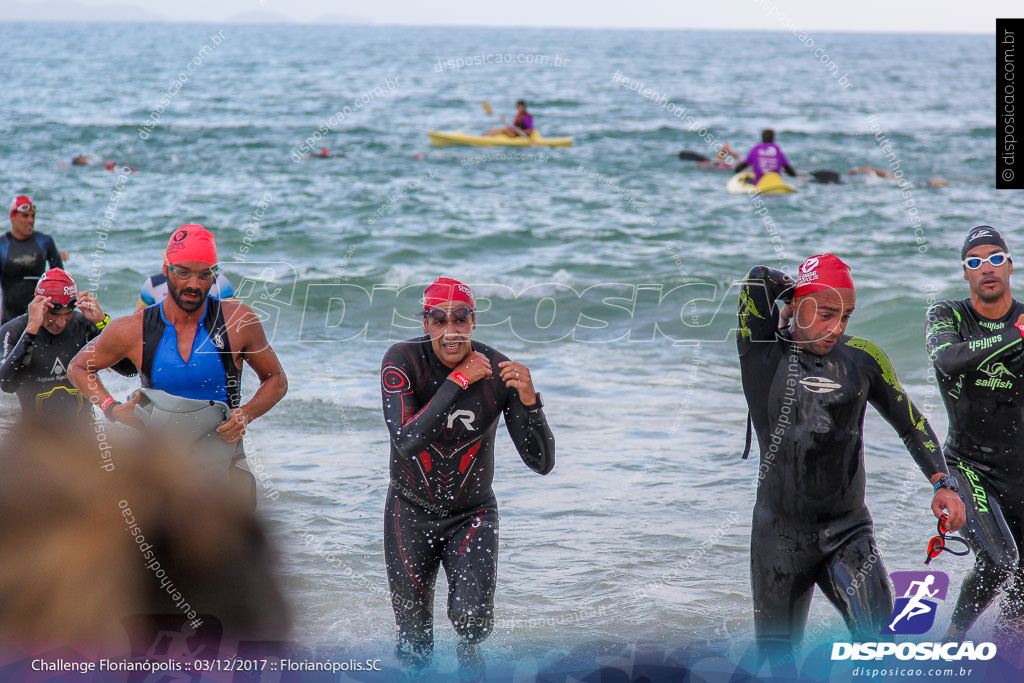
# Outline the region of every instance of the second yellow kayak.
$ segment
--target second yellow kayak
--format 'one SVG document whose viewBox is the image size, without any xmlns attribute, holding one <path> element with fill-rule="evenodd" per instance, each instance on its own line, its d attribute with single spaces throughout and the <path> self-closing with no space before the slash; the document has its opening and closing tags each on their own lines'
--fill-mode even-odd
<svg viewBox="0 0 1024 683">
<path fill-rule="evenodd" d="M 776 195 L 796 192 L 796 188 L 786 183 L 778 173 L 773 172 L 765 173 L 756 185 L 751 182 L 754 176 L 754 172 L 745 172 L 734 175 L 728 182 L 726 188 L 730 194 L 750 194 L 757 193 L 765 195 Z"/>
</svg>

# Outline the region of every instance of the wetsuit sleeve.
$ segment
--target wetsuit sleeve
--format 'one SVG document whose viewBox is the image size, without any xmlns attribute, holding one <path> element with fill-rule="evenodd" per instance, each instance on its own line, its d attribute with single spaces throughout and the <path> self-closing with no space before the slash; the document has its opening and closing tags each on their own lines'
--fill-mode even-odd
<svg viewBox="0 0 1024 683">
<path fill-rule="evenodd" d="M 454 381 L 445 380 L 430 400 L 422 408 L 418 403 L 410 377 L 414 376 L 413 369 L 399 350 L 393 347 L 384 357 L 381 372 L 381 383 L 384 415 L 393 446 L 403 457 L 412 458 L 418 455 L 441 431 L 445 414 L 462 390 Z"/>
<path fill-rule="evenodd" d="M 109 368 L 122 376 L 129 377 L 133 377 L 139 374 L 137 369 L 131 359 L 127 358 L 124 358 Z"/>
<path fill-rule="evenodd" d="M 852 338 L 846 343 L 865 352 L 869 358 L 868 362 L 872 366 L 871 383 L 868 400 L 897 432 L 914 460 L 929 479 L 935 474 L 948 472 L 940 447 L 938 438 L 924 416 L 918 411 L 901 385 L 888 358 L 877 345 L 864 339 Z"/>
<path fill-rule="evenodd" d="M 952 306 L 945 302 L 938 302 L 931 307 L 927 314 L 926 337 L 927 349 L 935 367 L 945 375 L 950 376 L 977 369 L 999 356 L 1005 361 L 1014 356 L 1013 360 L 1019 362 L 1022 357 L 1021 353 L 1024 349 L 1024 339 L 1017 327 L 1009 326 L 997 333 L 965 340 L 960 332 L 961 314 Z"/>
<path fill-rule="evenodd" d="M 744 354 L 754 342 L 764 342 L 775 341 L 779 324 L 779 309 L 775 302 L 781 300 L 788 303 L 792 300 L 795 284 L 791 278 L 780 271 L 760 265 L 754 267 L 747 275 L 741 286 L 738 304 L 739 330 L 737 336 L 737 341 L 740 355 Z"/>
<path fill-rule="evenodd" d="M 519 398 L 517 392 L 510 391 L 508 403 L 503 411 L 507 430 L 523 461 L 532 470 L 543 475 L 548 473 L 553 469 L 555 461 L 555 447 L 554 438 L 542 409 L 531 412 L 526 409 Z"/>
<path fill-rule="evenodd" d="M 46 258 L 50 268 L 59 268 L 63 269 L 63 262 L 59 251 L 52 237 L 48 237 L 46 249 Z"/>
<path fill-rule="evenodd" d="M 23 363 L 35 340 L 36 335 L 25 332 L 18 325 L 9 325 L 0 330 L 0 350 L 3 354 L 0 364 L 0 390 L 12 394 L 21 385 Z"/>
</svg>

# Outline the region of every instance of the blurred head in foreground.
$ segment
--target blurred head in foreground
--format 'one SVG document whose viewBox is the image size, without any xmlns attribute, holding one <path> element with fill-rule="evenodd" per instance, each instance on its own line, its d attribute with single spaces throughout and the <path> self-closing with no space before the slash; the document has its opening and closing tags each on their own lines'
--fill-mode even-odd
<svg viewBox="0 0 1024 683">
<path fill-rule="evenodd" d="M 0 642 L 26 653 L 67 645 L 87 656 L 116 653 L 139 648 L 140 639 L 177 621 L 192 634 L 211 634 L 219 639 L 281 640 L 286 636 L 288 616 L 274 569 L 274 559 L 263 525 L 245 500 L 236 499 L 203 480 L 167 443 L 155 443 L 152 435 L 119 442 L 101 432 L 96 440 L 46 431 L 27 423 L 4 436 L 0 449 L 0 579 Z"/>
</svg>

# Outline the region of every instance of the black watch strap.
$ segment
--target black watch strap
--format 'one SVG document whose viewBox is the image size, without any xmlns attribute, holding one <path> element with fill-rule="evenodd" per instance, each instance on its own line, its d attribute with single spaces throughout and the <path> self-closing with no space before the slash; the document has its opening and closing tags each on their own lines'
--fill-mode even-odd
<svg viewBox="0 0 1024 683">
<path fill-rule="evenodd" d="M 949 489 L 955 492 L 959 492 L 959 485 L 957 480 L 955 477 L 948 475 L 943 475 L 934 485 L 934 491 L 936 492 L 941 488 Z"/>
<path fill-rule="evenodd" d="M 108 406 L 103 410 L 104 415 L 108 421 L 113 421 L 112 416 L 112 411 L 118 406 L 122 405 L 122 403 L 116 400 L 110 402 Z"/>
<path fill-rule="evenodd" d="M 531 405 L 524 405 L 527 411 L 532 412 L 540 409 L 544 407 L 544 404 L 542 396 L 540 392 L 536 392 L 536 402 Z"/>
</svg>

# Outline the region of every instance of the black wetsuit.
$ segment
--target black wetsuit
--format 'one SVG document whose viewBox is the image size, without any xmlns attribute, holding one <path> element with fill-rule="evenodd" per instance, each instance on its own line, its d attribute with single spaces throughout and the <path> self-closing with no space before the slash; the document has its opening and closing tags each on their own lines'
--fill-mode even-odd
<svg viewBox="0 0 1024 683">
<path fill-rule="evenodd" d="M 432 650 L 434 585 L 439 565 L 443 564 L 449 583 L 448 616 L 463 642 L 481 643 L 493 629 L 493 604 L 498 552 L 498 514 L 492 486 L 494 441 L 499 419 L 503 414 L 509 434 L 525 465 L 543 475 L 554 467 L 554 440 L 542 410 L 527 411 L 515 390 L 508 389 L 500 378 L 498 364 L 508 357 L 474 340 L 471 349 L 487 355 L 493 371 L 491 378 L 478 380 L 464 390 L 447 376 L 453 371 L 437 358 L 428 335 L 392 346 L 383 359 L 381 374 L 384 417 L 390 433 L 390 482 L 385 511 L 385 557 L 399 637 L 399 656 L 415 660 L 428 656 Z"/>
<path fill-rule="evenodd" d="M 100 331 L 79 311 L 75 311 L 60 334 L 54 335 L 41 326 L 37 334 L 27 334 L 28 313 L 11 320 L 0 329 L 0 389 L 8 393 L 17 393 L 24 417 L 36 417 L 46 420 L 63 421 L 74 418 L 87 418 L 93 416 L 89 403 L 68 378 L 67 369 L 71 360 L 87 342 L 99 335 Z M 134 365 L 127 359 L 112 368 L 124 375 L 135 375 Z"/>
<path fill-rule="evenodd" d="M 1015 576 L 1001 604 L 999 625 L 1014 628 L 1024 627 L 1024 590 L 1019 547 L 1024 536 L 1024 338 L 1013 325 L 1024 310 L 1024 304 L 1015 300 L 1006 315 L 996 321 L 981 317 L 969 300 L 937 302 L 927 315 L 927 343 L 949 419 L 949 433 L 943 450 L 960 484 L 960 492 L 968 518 L 962 532 L 977 556 L 974 568 L 965 578 L 952 617 L 952 624 L 963 633 L 991 603 L 1002 584 L 1011 576 Z"/>
<path fill-rule="evenodd" d="M 35 287 L 40 276 L 49 268 L 63 268 L 62 260 L 53 239 L 44 233 L 34 232 L 25 240 L 17 240 L 10 231 L 0 236 L 0 287 L 3 297 L 2 315 L 0 315 L 0 325 L 4 324 L 27 311 L 28 304 L 33 300 Z"/>
<path fill-rule="evenodd" d="M 814 585 L 818 586 L 841 614 L 854 637 L 877 641 L 894 608 L 890 584 L 875 543 L 872 521 L 864 501 L 865 485 L 862 434 L 863 419 L 868 401 L 896 430 L 927 477 L 946 470 L 936 436 L 905 393 L 884 353 L 870 341 L 844 335 L 828 355 L 818 356 L 792 342 L 788 331 L 778 330 L 779 316 L 775 301 L 792 297 L 794 282 L 781 272 L 759 265 L 749 272 L 740 294 L 738 346 L 744 392 L 761 451 L 759 478 L 751 532 L 751 566 L 756 636 L 761 647 L 774 658 L 789 656 L 792 644 L 802 638 Z"/>
</svg>

